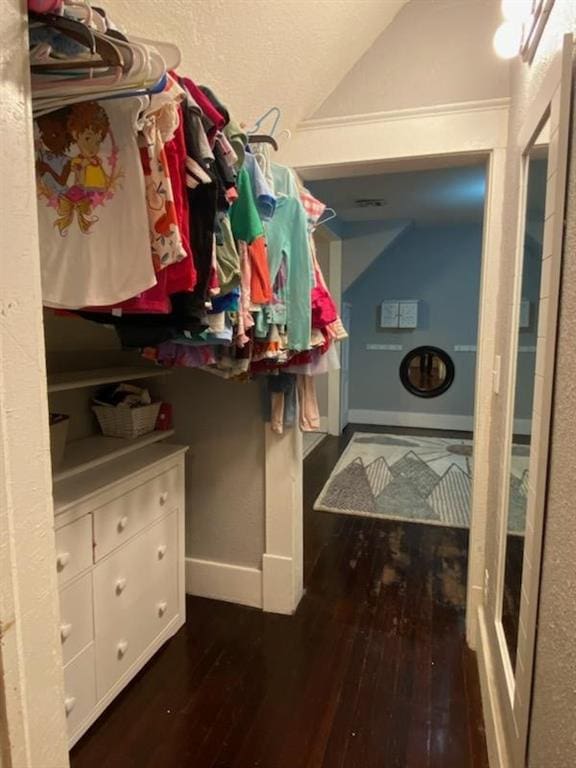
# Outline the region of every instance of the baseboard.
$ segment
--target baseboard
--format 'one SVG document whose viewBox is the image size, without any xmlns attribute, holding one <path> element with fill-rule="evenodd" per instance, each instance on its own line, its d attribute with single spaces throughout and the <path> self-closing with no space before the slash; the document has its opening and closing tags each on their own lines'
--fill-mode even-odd
<svg viewBox="0 0 576 768">
<path fill-rule="evenodd" d="M 348 415 L 349 423 L 385 426 L 450 430 L 463 431 L 473 431 L 474 423 L 473 416 L 449 414 L 434 414 L 411 412 L 404 412 L 363 409 L 350 409 Z M 517 419 L 514 423 L 514 433 L 521 435 L 531 435 L 531 419 Z"/>
<path fill-rule="evenodd" d="M 263 554 L 263 609 L 268 612 L 290 615 L 294 613 L 301 598 L 301 594 L 294 594 L 293 558 L 276 555 Z"/>
<path fill-rule="evenodd" d="M 441 414 L 434 414 L 363 409 L 350 409 L 348 417 L 350 423 L 384 426 L 438 429 L 468 431 L 473 431 L 473 417 L 465 415 Z"/>
<path fill-rule="evenodd" d="M 507 755 L 505 734 L 494 669 L 493 655 L 491 650 L 484 606 L 478 608 L 478 643 L 477 658 L 481 690 L 484 720 L 490 768 L 511 768 L 511 763 Z"/>
<path fill-rule="evenodd" d="M 186 562 L 186 592 L 192 595 L 231 602 L 252 607 L 262 608 L 263 604 L 262 589 L 263 578 L 261 569 L 187 557 Z"/>
</svg>

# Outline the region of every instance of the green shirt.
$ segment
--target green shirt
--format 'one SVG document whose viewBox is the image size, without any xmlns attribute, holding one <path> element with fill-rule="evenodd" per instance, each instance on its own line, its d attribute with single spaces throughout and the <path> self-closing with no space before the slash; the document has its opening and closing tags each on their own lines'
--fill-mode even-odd
<svg viewBox="0 0 576 768">
<path fill-rule="evenodd" d="M 250 244 L 258 237 L 264 235 L 264 230 L 254 198 L 249 172 L 245 168 L 241 168 L 238 174 L 237 181 L 237 189 L 239 196 L 230 209 L 230 220 L 233 234 L 235 239 Z"/>
</svg>

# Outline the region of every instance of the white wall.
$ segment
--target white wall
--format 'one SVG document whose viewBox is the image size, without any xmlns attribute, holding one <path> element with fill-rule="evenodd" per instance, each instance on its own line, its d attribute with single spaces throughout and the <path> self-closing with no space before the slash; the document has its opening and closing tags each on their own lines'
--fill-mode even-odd
<svg viewBox="0 0 576 768">
<path fill-rule="evenodd" d="M 509 64 L 496 56 L 492 47 L 492 37 L 501 20 L 499 0 L 411 0 L 311 117 L 318 118 L 359 114 L 504 97 L 509 94 Z"/>
<path fill-rule="evenodd" d="M 174 406 L 175 442 L 191 446 L 186 458 L 186 556 L 195 558 L 261 569 L 265 545 L 264 434 L 260 382 L 242 383 L 225 381 L 209 373 L 179 369 L 162 381 L 157 390 Z"/>
<path fill-rule="evenodd" d="M 167 0 L 107 0 L 105 7 L 117 22 L 134 34 L 176 43 L 183 53 L 182 70 L 197 82 L 212 86 L 238 119 L 249 124 L 275 104 L 282 110 L 282 126 L 291 128 L 314 111 L 393 18 L 407 0 L 362 0 L 362 12 L 358 13 L 357 3 L 346 0 L 270 0 L 266 3 L 261 0 Z"/>
<path fill-rule="evenodd" d="M 33 148 L 24 3 L 17 0 L 0 0 L 2 108 L 0 112 L 0 219 L 0 466 L 0 729 L 3 733 L 0 752 L 10 743 L 10 768 L 63 768 L 68 765 L 61 650 L 57 619 L 58 612 L 50 470 L 47 401 L 45 388 Z"/>
</svg>

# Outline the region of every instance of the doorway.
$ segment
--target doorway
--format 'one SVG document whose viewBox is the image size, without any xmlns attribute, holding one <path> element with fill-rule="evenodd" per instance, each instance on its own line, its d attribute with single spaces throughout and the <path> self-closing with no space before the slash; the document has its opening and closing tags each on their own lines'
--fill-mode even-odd
<svg viewBox="0 0 576 768">
<path fill-rule="evenodd" d="M 469 528 L 472 479 L 472 433 L 474 417 L 474 391 L 486 173 L 485 164 L 451 166 L 336 178 L 311 183 L 313 193 L 340 213 L 338 227 L 343 236 L 342 301 L 351 308 L 350 361 L 342 375 L 343 392 L 350 388 L 349 421 L 369 431 L 371 425 L 435 430 L 432 437 L 408 440 L 402 451 L 396 439 L 385 445 L 383 436 L 353 438 L 347 453 L 317 504 L 319 510 L 388 517 L 451 527 Z M 362 501 L 355 500 L 343 488 L 351 489 L 352 474 Z M 460 432 L 456 438 L 447 435 L 453 430 Z"/>
<path fill-rule="evenodd" d="M 470 526 L 476 361 L 486 179 L 486 163 L 457 164 L 431 169 L 371 173 L 311 182 L 312 193 L 339 212 L 338 228 L 342 241 L 342 306 L 346 309 L 349 338 L 341 353 L 341 427 L 351 422 L 352 441 L 316 502 L 317 510 L 368 516 L 468 530 Z M 432 430 L 429 434 L 413 435 L 403 443 L 370 430 L 375 427 L 391 427 L 409 430 Z M 362 428 L 362 437 L 353 435 Z"/>
<path fill-rule="evenodd" d="M 348 538 L 348 549 L 339 562 L 341 585 L 364 582 L 365 599 L 377 621 L 368 625 L 374 649 L 385 647 L 390 636 L 412 637 L 404 658 L 410 668 L 433 669 L 421 688 L 423 700 L 430 702 L 453 740 L 441 755 L 446 764 L 465 764 L 472 758 L 464 754 L 456 721 L 466 722 L 474 734 L 477 724 L 474 706 L 465 693 L 479 689 L 475 671 L 460 675 L 467 650 L 465 627 L 472 488 L 473 443 L 477 345 L 487 179 L 485 161 L 430 169 L 373 173 L 309 182 L 314 195 L 340 213 L 339 231 L 343 242 L 342 315 L 350 338 L 341 351 L 342 436 L 327 439 L 305 460 L 305 582 L 313 593 L 324 570 L 333 538 Z M 371 678 L 387 679 L 386 655 L 370 655 Z M 434 673 L 439 652 L 444 676 Z M 419 718 L 417 701 L 411 700 L 411 715 Z M 460 700 L 458 716 L 448 701 Z M 484 760 L 481 749 L 473 759 Z M 421 646 L 430 643 L 431 655 Z"/>
</svg>

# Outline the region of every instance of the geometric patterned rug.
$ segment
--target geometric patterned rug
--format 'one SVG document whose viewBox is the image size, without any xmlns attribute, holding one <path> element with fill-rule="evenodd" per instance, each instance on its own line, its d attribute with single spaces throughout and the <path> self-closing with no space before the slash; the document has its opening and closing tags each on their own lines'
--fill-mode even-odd
<svg viewBox="0 0 576 768">
<path fill-rule="evenodd" d="M 364 433 L 355 433 L 315 503 L 315 510 L 463 528 L 469 528 L 472 473 L 472 458 L 473 444 L 471 440 Z M 512 454 L 509 533 L 524 534 L 529 455 L 529 445 L 514 445 Z"/>
</svg>

